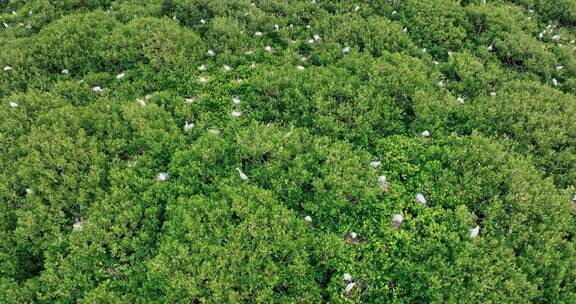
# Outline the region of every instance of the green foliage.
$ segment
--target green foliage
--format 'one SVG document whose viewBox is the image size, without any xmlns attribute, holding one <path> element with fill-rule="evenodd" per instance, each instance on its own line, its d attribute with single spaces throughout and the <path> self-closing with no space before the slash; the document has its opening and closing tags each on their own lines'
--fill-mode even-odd
<svg viewBox="0 0 576 304">
<path fill-rule="evenodd" d="M 575 183 L 576 179 L 576 74 L 574 2 L 533 0 L 497 1 L 316 1 L 101 0 L 81 1 L 0 1 L 0 70 L 0 303 L 572 303 L 576 301 Z M 417 192 L 426 198 L 425 206 L 416 202 Z M 480 230 L 475 238 L 469 234 L 477 224 Z M 393 223 L 393 216 L 402 215 L 402 223 Z"/>
</svg>

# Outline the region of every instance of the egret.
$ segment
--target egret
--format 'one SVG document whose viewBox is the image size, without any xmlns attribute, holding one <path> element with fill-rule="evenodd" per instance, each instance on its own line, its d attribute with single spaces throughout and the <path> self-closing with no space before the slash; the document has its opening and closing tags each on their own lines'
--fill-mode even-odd
<svg viewBox="0 0 576 304">
<path fill-rule="evenodd" d="M 30 188 L 26 188 L 25 190 L 27 194 L 32 194 L 33 192 L 34 191 Z"/>
<path fill-rule="evenodd" d="M 253 53 L 253 51 L 252 50 L 249 50 L 245 51 L 245 54 L 248 55 L 252 55 Z"/>
<path fill-rule="evenodd" d="M 254 64 L 253 62 L 250 66 L 250 68 L 255 68 L 256 66 L 255 62 Z"/>
<path fill-rule="evenodd" d="M 425 48 L 423 48 L 422 51 L 423 53 L 427 53 L 427 49 Z"/>
<path fill-rule="evenodd" d="M 210 129 L 207 131 L 211 134 L 217 135 L 220 134 L 220 130 L 218 129 Z"/>
<path fill-rule="evenodd" d="M 398 214 L 395 214 L 392 219 L 393 224 L 395 227 L 399 227 L 402 223 L 404 219 L 402 215 Z"/>
<path fill-rule="evenodd" d="M 69 70 L 68 69 L 64 69 L 60 72 L 63 74 L 69 74 Z"/>
<path fill-rule="evenodd" d="M 92 92 L 93 91 L 97 93 L 99 93 L 103 91 L 103 90 L 100 86 L 96 86 L 92 88 Z"/>
<path fill-rule="evenodd" d="M 434 64 L 437 65 L 440 63 L 437 61 L 433 61 Z"/>
<path fill-rule="evenodd" d="M 554 87 L 557 87 L 558 86 L 558 82 L 554 77 L 552 80 L 552 85 L 553 83 Z"/>
<path fill-rule="evenodd" d="M 474 238 L 478 236 L 480 228 L 477 224 L 474 228 L 470 229 L 470 238 Z"/>
<path fill-rule="evenodd" d="M 397 12 L 396 10 L 392 11 L 391 15 L 392 14 L 393 15 L 397 14 Z"/>
<path fill-rule="evenodd" d="M 565 67 L 561 65 L 560 65 L 556 67 L 556 70 L 561 70 Z"/>
<path fill-rule="evenodd" d="M 423 138 L 427 138 L 430 137 L 430 132 L 427 130 L 426 130 L 422 132 L 421 135 Z"/>
<path fill-rule="evenodd" d="M 190 104 L 191 102 L 192 104 L 195 100 L 195 97 L 188 97 L 190 98 L 185 98 L 185 101 Z"/>
<path fill-rule="evenodd" d="M 441 80 L 436 84 L 440 87 L 444 87 L 445 85 L 444 81 L 442 80 Z"/>
<path fill-rule="evenodd" d="M 310 216 L 305 216 L 304 219 L 306 222 L 310 222 L 311 224 L 312 220 L 312 217 Z"/>
<path fill-rule="evenodd" d="M 492 52 L 494 49 L 493 44 L 491 44 L 487 47 L 487 51 Z"/>
<path fill-rule="evenodd" d="M 200 78 L 199 76 L 198 82 L 202 84 L 204 84 L 208 82 L 208 79 L 205 77 L 201 76 Z"/>
<path fill-rule="evenodd" d="M 314 34 L 313 37 L 314 41 L 317 41 L 321 39 L 319 35 L 318 34 Z"/>
<path fill-rule="evenodd" d="M 463 104 L 464 104 L 464 99 L 462 97 L 458 97 L 456 100 L 458 103 Z"/>
<path fill-rule="evenodd" d="M 302 62 L 304 62 L 308 59 L 304 56 L 302 56 L 300 60 Z"/>
<path fill-rule="evenodd" d="M 423 194 L 422 193 L 418 193 L 415 195 L 415 199 L 418 204 L 425 205 L 427 204 L 427 202 Z"/>
<path fill-rule="evenodd" d="M 344 47 L 342 50 L 342 51 L 344 54 L 348 54 L 350 52 L 350 48 L 348 47 Z"/>
<path fill-rule="evenodd" d="M 352 239 L 356 239 L 357 237 L 357 233 L 352 231 L 350 234 L 350 236 Z"/>
<path fill-rule="evenodd" d="M 13 108 L 19 107 L 17 106 L 19 105 L 15 102 L 11 101 L 10 103 L 9 101 L 9 106 Z"/>
<path fill-rule="evenodd" d="M 554 40 L 559 40 L 561 37 L 561 35 L 557 34 L 555 35 L 553 35 L 552 38 Z"/>
<path fill-rule="evenodd" d="M 255 32 L 254 36 L 259 37 L 263 36 L 263 33 L 258 31 L 256 32 Z"/>
<path fill-rule="evenodd" d="M 352 276 L 348 273 L 344 273 L 343 276 L 343 280 L 346 281 L 350 281 L 352 280 Z"/>
<path fill-rule="evenodd" d="M 203 24 L 207 23 L 206 22 L 205 19 L 200 19 L 200 23 Z"/>
<path fill-rule="evenodd" d="M 496 96 L 496 92 L 492 91 L 491 93 L 490 91 L 490 96 L 495 97 Z"/>
<path fill-rule="evenodd" d="M 241 101 L 239 97 L 232 97 L 232 102 L 235 104 L 239 104 Z"/>
<path fill-rule="evenodd" d="M 355 6 L 354 11 L 357 12 L 360 10 L 360 6 Z"/>
<path fill-rule="evenodd" d="M 272 47 L 271 46 L 267 46 L 264 48 L 266 52 L 272 52 Z"/>
<path fill-rule="evenodd" d="M 188 121 L 185 121 L 184 130 L 184 131 L 188 131 L 193 128 L 194 128 L 194 124 L 192 123 L 188 123 Z"/>
<path fill-rule="evenodd" d="M 210 48 L 207 52 L 207 53 L 210 57 L 214 57 L 215 56 L 215 52 L 211 49 Z"/>
<path fill-rule="evenodd" d="M 235 110 L 231 112 L 231 115 L 234 117 L 239 117 L 241 116 L 241 112 L 239 110 Z"/>
<path fill-rule="evenodd" d="M 162 172 L 158 174 L 156 178 L 157 180 L 162 182 L 166 180 L 168 177 L 168 173 L 164 172 Z"/>
<path fill-rule="evenodd" d="M 207 67 L 205 66 L 207 65 L 204 64 L 200 65 L 197 69 L 200 71 L 205 71 Z"/>
<path fill-rule="evenodd" d="M 224 72 L 226 72 L 226 73 L 231 71 L 232 69 L 230 66 L 226 65 L 224 65 L 223 68 Z"/>
<path fill-rule="evenodd" d="M 371 167 L 373 168 L 377 168 L 381 165 L 381 161 L 372 161 L 370 164 Z"/>
<path fill-rule="evenodd" d="M 82 228 L 83 224 L 81 220 L 77 220 L 73 225 L 73 230 L 76 231 L 82 230 Z"/>
<path fill-rule="evenodd" d="M 378 183 L 382 189 L 382 190 L 387 191 L 388 191 L 388 185 L 389 187 L 386 177 L 383 175 L 382 175 L 378 177 Z"/>
<path fill-rule="evenodd" d="M 345 288 L 345 292 L 348 293 L 350 293 L 356 284 L 355 282 L 350 282 L 352 283 L 347 284 Z"/>
<path fill-rule="evenodd" d="M 279 30 L 279 26 L 280 25 L 276 24 L 274 26 L 277 31 Z"/>
<path fill-rule="evenodd" d="M 403 30 L 404 33 L 407 33 L 408 32 L 408 28 L 406 27 L 404 27 Z"/>
<path fill-rule="evenodd" d="M 242 172 L 240 168 L 236 168 L 236 169 L 239 173 L 239 176 L 241 180 L 246 181 L 249 179 L 247 175 Z"/>
<path fill-rule="evenodd" d="M 315 43 L 315 40 L 312 38 L 311 37 L 308 41 L 309 44 L 311 44 Z"/>
<path fill-rule="evenodd" d="M 118 74 L 117 73 L 116 78 L 118 80 L 123 79 L 125 77 L 125 73 L 123 72 Z"/>
<path fill-rule="evenodd" d="M 12 69 L 12 67 L 8 65 L 4 67 L 4 71 L 11 71 Z"/>
<path fill-rule="evenodd" d="M 147 105 L 146 104 L 145 100 L 141 99 L 138 99 L 136 100 L 139 105 L 143 107 Z"/>
<path fill-rule="evenodd" d="M 305 69 L 303 66 L 299 65 L 297 67 L 298 72 L 299 71 L 304 71 Z"/>
</svg>

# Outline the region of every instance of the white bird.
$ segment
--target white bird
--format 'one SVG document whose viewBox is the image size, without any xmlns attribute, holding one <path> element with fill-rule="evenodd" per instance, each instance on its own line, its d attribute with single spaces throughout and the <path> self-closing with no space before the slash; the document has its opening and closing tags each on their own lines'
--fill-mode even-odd
<svg viewBox="0 0 576 304">
<path fill-rule="evenodd" d="M 210 129 L 207 131 L 211 134 L 217 135 L 220 134 L 220 130 L 216 129 Z"/>
<path fill-rule="evenodd" d="M 164 181 L 168 178 L 168 173 L 162 172 L 158 174 L 156 179 L 159 181 L 163 182 Z"/>
<path fill-rule="evenodd" d="M 427 204 L 427 202 L 423 194 L 422 193 L 418 193 L 415 195 L 415 199 L 418 204 L 425 205 Z"/>
<path fill-rule="evenodd" d="M 344 273 L 343 276 L 343 280 L 346 281 L 350 281 L 352 280 L 352 276 L 348 273 Z"/>
<path fill-rule="evenodd" d="M 572 202 L 576 203 L 576 193 L 572 199 Z"/>
<path fill-rule="evenodd" d="M 11 102 L 13 101 L 9 102 L 9 106 L 13 108 L 15 108 L 19 105 L 15 102 Z"/>
<path fill-rule="evenodd" d="M 10 27 L 8 26 L 10 25 L 5 22 L 3 22 L 4 27 L 6 28 Z"/>
<path fill-rule="evenodd" d="M 198 82 L 202 84 L 204 84 L 208 82 L 208 79 L 205 77 L 201 76 L 200 78 L 199 76 Z"/>
<path fill-rule="evenodd" d="M 357 233 L 352 231 L 350 234 L 350 235 L 352 239 L 356 239 L 357 237 Z"/>
<path fill-rule="evenodd" d="M 232 103 L 237 104 L 239 104 L 241 101 L 239 97 L 232 97 Z"/>
<path fill-rule="evenodd" d="M 397 226 L 398 226 L 402 223 L 404 219 L 402 215 L 398 214 L 395 214 L 392 219 L 392 222 Z"/>
<path fill-rule="evenodd" d="M 491 44 L 487 47 L 487 51 L 492 52 L 494 49 L 493 44 Z"/>
<path fill-rule="evenodd" d="M 422 48 L 422 51 L 423 53 L 427 53 L 427 49 L 426 48 Z"/>
<path fill-rule="evenodd" d="M 235 110 L 231 112 L 231 115 L 234 117 L 239 117 L 241 116 L 241 112 L 237 110 Z"/>
<path fill-rule="evenodd" d="M 93 91 L 97 93 L 99 93 L 103 91 L 103 90 L 100 86 L 96 86 L 92 88 L 92 92 Z"/>
<path fill-rule="evenodd" d="M 490 96 L 494 97 L 495 95 L 496 97 L 496 92 L 492 91 L 494 92 L 490 92 Z"/>
<path fill-rule="evenodd" d="M 408 32 L 408 28 L 406 27 L 404 27 L 403 32 L 407 33 Z"/>
<path fill-rule="evenodd" d="M 474 238 L 478 236 L 480 228 L 477 224 L 474 228 L 470 229 L 470 238 Z"/>
<path fill-rule="evenodd" d="M 317 41 L 321 39 L 319 35 L 318 34 L 314 34 L 313 37 L 314 40 Z"/>
<path fill-rule="evenodd" d="M 69 70 L 68 69 L 64 69 L 60 72 L 63 74 L 69 74 Z"/>
<path fill-rule="evenodd" d="M 434 60 L 433 62 L 436 66 L 437 64 L 438 66 L 439 62 Z"/>
<path fill-rule="evenodd" d="M 561 65 L 560 65 L 556 67 L 556 70 L 561 70 L 565 67 Z"/>
<path fill-rule="evenodd" d="M 348 54 L 350 52 L 350 48 L 347 46 L 348 47 L 344 47 L 342 50 L 342 51 L 344 54 Z"/>
<path fill-rule="evenodd" d="M 544 36 L 545 32 L 540 32 L 538 36 L 541 40 Z"/>
<path fill-rule="evenodd" d="M 123 72 L 118 74 L 117 73 L 116 78 L 118 80 L 123 79 L 125 77 L 125 73 Z"/>
<path fill-rule="evenodd" d="M 383 175 L 382 175 L 378 177 L 378 183 L 382 189 L 383 190 L 387 192 L 388 191 L 388 187 L 389 185 L 385 176 Z"/>
<path fill-rule="evenodd" d="M 223 68 L 224 72 L 230 72 L 232 69 L 230 66 L 226 65 L 224 65 Z"/>
<path fill-rule="evenodd" d="M 306 222 L 312 222 L 312 217 L 310 216 L 305 216 L 304 219 Z"/>
<path fill-rule="evenodd" d="M 452 57 L 453 55 L 454 54 L 450 51 L 447 52 L 447 53 L 449 57 Z"/>
<path fill-rule="evenodd" d="M 312 38 L 311 37 L 308 41 L 309 44 L 311 44 L 315 43 L 315 40 Z"/>
<path fill-rule="evenodd" d="M 354 11 L 357 12 L 360 10 L 360 6 L 355 6 Z"/>
<path fill-rule="evenodd" d="M 211 57 L 215 56 L 215 52 L 211 49 L 210 48 L 207 52 L 207 54 Z"/>
<path fill-rule="evenodd" d="M 460 97 L 459 96 L 456 100 L 458 103 L 463 104 L 464 104 L 464 98 Z"/>
<path fill-rule="evenodd" d="M 440 80 L 438 83 L 439 88 L 440 87 L 444 87 L 445 85 L 444 81 Z"/>
<path fill-rule="evenodd" d="M 347 284 L 345 288 L 345 292 L 348 293 L 350 293 L 356 284 L 355 282 L 350 282 L 352 283 Z"/>
<path fill-rule="evenodd" d="M 190 98 L 185 98 L 185 101 L 190 104 L 191 102 L 192 104 L 195 100 L 195 97 L 188 97 Z"/>
<path fill-rule="evenodd" d="M 206 70 L 206 66 L 207 65 L 204 64 L 200 65 L 197 69 L 200 71 L 205 71 Z"/>
<path fill-rule="evenodd" d="M 272 52 L 272 47 L 271 46 L 267 46 L 264 48 L 266 52 Z"/>
<path fill-rule="evenodd" d="M 146 107 L 146 103 L 145 100 L 139 98 L 139 99 L 136 100 L 139 105 L 144 107 L 145 105 Z"/>
<path fill-rule="evenodd" d="M 392 11 L 391 15 L 392 14 L 393 15 L 397 14 L 397 12 L 396 10 Z"/>
<path fill-rule="evenodd" d="M 255 68 L 256 66 L 255 62 L 254 64 L 253 62 L 250 66 L 250 68 Z"/>
<path fill-rule="evenodd" d="M 247 175 L 242 172 L 240 168 L 236 168 L 236 169 L 239 173 L 239 176 L 241 180 L 246 181 L 249 179 Z"/>
<path fill-rule="evenodd" d="M 188 121 L 185 121 L 184 130 L 184 131 L 188 131 L 193 128 L 194 128 L 194 124 L 192 123 L 188 123 Z"/>
<path fill-rule="evenodd" d="M 8 65 L 4 67 L 4 71 L 11 71 L 12 69 L 12 67 Z"/>
<path fill-rule="evenodd" d="M 204 19 L 200 19 L 200 23 L 203 24 L 207 23 L 206 22 Z"/>
<path fill-rule="evenodd" d="M 561 38 L 561 35 L 557 34 L 551 37 L 553 38 L 551 39 L 558 40 Z"/>
<path fill-rule="evenodd" d="M 73 230 L 76 231 L 82 230 L 82 222 L 83 221 L 80 220 L 76 221 L 73 225 Z"/>
<path fill-rule="evenodd" d="M 381 165 L 381 161 L 372 161 L 370 164 L 370 165 L 372 168 L 376 168 L 380 166 Z"/>
<path fill-rule="evenodd" d="M 27 194 L 32 194 L 33 192 L 34 191 L 30 188 L 26 188 L 25 190 Z"/>
<path fill-rule="evenodd" d="M 254 33 L 254 36 L 259 37 L 263 36 L 263 33 L 258 31 Z"/>
<path fill-rule="evenodd" d="M 421 135 L 422 137 L 426 138 L 430 136 L 430 132 L 427 130 L 426 130 L 422 132 Z"/>
<path fill-rule="evenodd" d="M 300 59 L 301 62 L 304 62 L 308 59 L 304 56 L 302 56 Z"/>
<path fill-rule="evenodd" d="M 244 52 L 246 53 L 244 54 L 248 55 L 252 55 L 253 54 L 253 50 L 248 50 Z"/>
<path fill-rule="evenodd" d="M 276 30 L 279 30 L 279 26 L 280 25 L 276 24 L 274 26 Z"/>
<path fill-rule="evenodd" d="M 299 65 L 297 67 L 298 72 L 299 71 L 304 71 L 305 69 L 303 66 Z"/>
<path fill-rule="evenodd" d="M 554 77 L 552 80 L 552 85 L 553 83 L 554 87 L 557 87 L 558 86 L 558 82 Z"/>
</svg>

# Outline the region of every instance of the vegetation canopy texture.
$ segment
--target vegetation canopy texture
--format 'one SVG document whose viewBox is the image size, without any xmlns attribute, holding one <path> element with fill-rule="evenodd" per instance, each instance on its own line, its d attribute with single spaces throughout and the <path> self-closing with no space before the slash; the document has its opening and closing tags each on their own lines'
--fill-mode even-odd
<svg viewBox="0 0 576 304">
<path fill-rule="evenodd" d="M 371 0 L 355 1 L 305 0 L 3 0 L 0 9 L 0 303 L 576 303 L 576 0 Z"/>
</svg>

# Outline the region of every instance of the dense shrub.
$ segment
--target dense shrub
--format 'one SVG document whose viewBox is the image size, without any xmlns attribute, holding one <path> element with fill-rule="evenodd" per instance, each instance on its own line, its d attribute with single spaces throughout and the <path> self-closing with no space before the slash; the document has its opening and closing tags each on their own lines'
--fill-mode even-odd
<svg viewBox="0 0 576 304">
<path fill-rule="evenodd" d="M 75 1 L 0 1 L 0 281 L 1 303 L 435 303 L 575 303 L 576 297 L 574 202 L 576 174 L 576 88 L 573 2 L 529 0 L 507 1 L 307 1 L 107 0 Z M 478 235 L 470 235 L 477 224 Z"/>
</svg>

